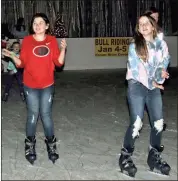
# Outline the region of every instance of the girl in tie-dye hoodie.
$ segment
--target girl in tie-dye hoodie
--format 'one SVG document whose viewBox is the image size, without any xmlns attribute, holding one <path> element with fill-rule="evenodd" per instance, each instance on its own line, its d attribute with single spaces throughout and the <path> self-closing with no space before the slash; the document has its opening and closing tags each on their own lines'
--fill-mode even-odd
<svg viewBox="0 0 178 181">
<path fill-rule="evenodd" d="M 163 174 L 168 175 L 170 170 L 170 166 L 165 162 L 162 161 L 160 154 L 163 150 L 163 145 L 161 145 L 161 140 L 162 132 L 164 129 L 164 124 L 162 106 L 162 99 L 160 89 L 164 89 L 163 84 L 165 80 L 170 77 L 166 70 L 170 61 L 170 57 L 167 46 L 166 42 L 162 39 L 158 38 L 157 33 L 157 26 L 156 22 L 153 17 L 146 15 L 142 15 L 138 20 L 136 27 L 136 33 L 132 43 L 130 44 L 129 48 L 126 79 L 128 80 L 128 87 L 127 96 L 130 114 L 130 124 L 126 132 L 124 140 L 123 147 L 121 150 L 121 155 L 119 159 L 119 165 L 122 171 L 126 171 L 130 176 L 134 176 L 137 171 L 137 169 L 131 158 L 134 148 L 135 139 L 139 137 L 139 132 L 142 127 L 142 121 L 144 114 L 144 109 L 146 104 L 150 120 L 151 131 L 150 136 L 150 141 L 149 152 L 147 162 L 151 170 L 157 169 Z"/>
</svg>

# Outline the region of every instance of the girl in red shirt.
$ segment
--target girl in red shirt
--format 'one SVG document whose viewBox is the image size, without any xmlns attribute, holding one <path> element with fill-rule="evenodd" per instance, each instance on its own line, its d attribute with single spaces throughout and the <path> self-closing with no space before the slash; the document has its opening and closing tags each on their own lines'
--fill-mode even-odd
<svg viewBox="0 0 178 181">
<path fill-rule="evenodd" d="M 67 45 L 65 39 L 62 39 L 61 44 L 61 49 L 59 50 L 57 41 L 55 37 L 48 35 L 49 29 L 49 21 L 46 15 L 42 13 L 37 13 L 32 17 L 31 26 L 31 35 L 25 37 L 22 42 L 22 46 L 20 55 L 19 59 L 13 52 L 11 52 L 5 49 L 3 51 L 3 55 L 7 56 L 13 59 L 17 67 L 24 68 L 23 78 L 25 97 L 26 95 L 27 109 L 26 138 L 25 139 L 25 157 L 32 165 L 36 159 L 36 155 L 35 146 L 36 141 L 35 137 L 36 131 L 36 127 L 39 114 L 43 124 L 45 136 L 45 142 L 47 147 L 48 155 L 49 159 L 54 163 L 59 157 L 56 148 L 56 138 L 54 135 L 54 129 L 52 117 L 52 103 L 54 91 L 54 70 L 55 66 L 61 66 L 64 64 L 65 50 Z"/>
</svg>

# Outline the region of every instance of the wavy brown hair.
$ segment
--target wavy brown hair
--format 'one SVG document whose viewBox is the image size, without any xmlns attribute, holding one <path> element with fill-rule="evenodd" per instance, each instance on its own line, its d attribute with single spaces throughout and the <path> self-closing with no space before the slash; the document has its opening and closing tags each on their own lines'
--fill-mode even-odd
<svg viewBox="0 0 178 181">
<path fill-rule="evenodd" d="M 134 42 L 136 47 L 136 52 L 139 57 L 144 61 L 146 62 L 148 58 L 148 51 L 146 43 L 146 41 L 143 36 L 139 31 L 139 21 L 141 17 L 147 17 L 149 21 L 154 28 L 153 33 L 153 39 L 155 39 L 157 35 L 158 26 L 157 25 L 156 21 L 150 16 L 146 14 L 143 15 L 138 18 L 135 30 Z"/>
</svg>

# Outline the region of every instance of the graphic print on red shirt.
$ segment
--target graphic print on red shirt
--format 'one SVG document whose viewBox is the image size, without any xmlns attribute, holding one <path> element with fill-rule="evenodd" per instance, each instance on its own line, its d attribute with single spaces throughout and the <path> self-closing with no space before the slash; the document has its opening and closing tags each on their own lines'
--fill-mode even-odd
<svg viewBox="0 0 178 181">
<path fill-rule="evenodd" d="M 57 41 L 55 37 L 48 35 L 47 34 L 45 40 L 41 41 L 36 41 L 31 34 L 23 39 L 22 44 L 20 56 L 21 64 L 19 67 L 24 68 L 24 72 L 23 79 L 24 85 L 25 85 L 31 88 L 44 88 L 49 86 L 53 84 L 54 82 L 54 71 L 55 65 L 58 66 L 63 66 L 58 62 L 58 58 L 60 54 L 60 53 Z"/>
<path fill-rule="evenodd" d="M 47 56 L 50 52 L 50 50 L 47 46 L 43 45 L 39 46 L 36 46 L 33 50 L 33 54 L 38 57 L 43 57 Z"/>
</svg>

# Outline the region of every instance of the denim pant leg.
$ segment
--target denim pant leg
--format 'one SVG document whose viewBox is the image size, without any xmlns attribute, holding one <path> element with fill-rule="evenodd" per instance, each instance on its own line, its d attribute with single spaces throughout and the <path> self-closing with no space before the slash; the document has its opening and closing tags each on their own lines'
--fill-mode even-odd
<svg viewBox="0 0 178 181">
<path fill-rule="evenodd" d="M 141 84 L 140 83 L 133 80 L 129 80 L 131 81 L 128 81 L 128 87 L 127 96 L 129 108 L 130 116 L 130 124 L 127 130 L 125 135 L 123 147 L 127 149 L 133 148 L 134 147 L 135 139 L 139 136 L 139 132 L 142 127 L 142 121 L 144 114 L 144 110 L 146 94 L 147 89 Z"/>
<path fill-rule="evenodd" d="M 150 138 L 150 145 L 155 148 L 159 148 L 160 147 L 162 134 L 163 128 L 163 114 L 162 98 L 161 94 L 160 89 L 156 89 L 152 90 L 149 90 L 146 100 L 146 105 L 147 107 L 150 120 L 151 129 Z"/>
<path fill-rule="evenodd" d="M 30 87 L 24 86 L 24 92 L 26 97 L 27 109 L 27 117 L 26 130 L 26 134 L 27 138 L 29 136 L 35 136 L 36 132 L 36 128 L 39 112 L 39 107 L 40 93 L 38 89 L 28 88 Z"/>
<path fill-rule="evenodd" d="M 52 118 L 52 106 L 54 90 L 54 85 L 51 86 L 40 90 L 40 114 L 42 121 L 44 129 L 45 136 L 48 137 L 52 137 L 54 134 L 54 126 Z"/>
<path fill-rule="evenodd" d="M 24 91 L 22 79 L 22 71 L 20 70 L 19 69 L 15 75 L 17 80 L 18 86 L 19 84 L 20 93 L 23 93 Z"/>
<path fill-rule="evenodd" d="M 6 83 L 4 92 L 6 93 L 10 93 L 9 92 L 11 88 L 13 83 L 14 75 L 8 73 L 6 79 Z"/>
</svg>

